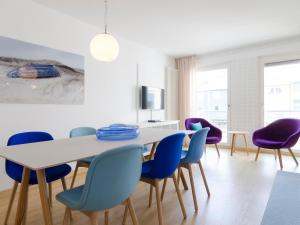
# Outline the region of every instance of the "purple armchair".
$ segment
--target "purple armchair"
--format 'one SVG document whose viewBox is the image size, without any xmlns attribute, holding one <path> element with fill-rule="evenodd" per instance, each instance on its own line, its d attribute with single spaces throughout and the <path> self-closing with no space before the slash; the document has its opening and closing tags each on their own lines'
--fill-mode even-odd
<svg viewBox="0 0 300 225">
<path fill-rule="evenodd" d="M 214 144 L 216 148 L 219 158 L 220 156 L 219 150 L 217 144 L 221 142 L 222 136 L 222 131 L 218 128 L 214 126 L 206 120 L 202 118 L 189 118 L 185 120 L 185 126 L 187 130 L 191 130 L 191 124 L 200 122 L 203 128 L 205 127 L 209 127 L 210 128 L 210 132 L 209 130 L 206 140 L 206 144 Z M 191 137 L 193 135 L 190 135 L 190 139 Z"/>
<path fill-rule="evenodd" d="M 275 157 L 277 150 L 280 166 L 282 170 L 283 167 L 281 153 L 280 149 L 287 148 L 295 161 L 296 165 L 298 165 L 298 162 L 296 158 L 291 149 L 297 142 L 299 138 L 300 134 L 300 119 L 279 119 L 270 124 L 263 128 L 256 130 L 253 134 L 252 140 L 254 145 L 258 147 L 257 153 L 255 159 L 256 162 L 261 148 L 274 149 L 275 151 Z"/>
</svg>

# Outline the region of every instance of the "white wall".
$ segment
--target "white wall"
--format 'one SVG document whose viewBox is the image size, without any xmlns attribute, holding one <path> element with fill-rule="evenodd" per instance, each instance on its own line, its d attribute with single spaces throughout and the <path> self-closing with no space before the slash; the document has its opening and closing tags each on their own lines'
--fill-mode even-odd
<svg viewBox="0 0 300 225">
<path fill-rule="evenodd" d="M 291 59 L 300 58 L 300 38 L 294 38 L 276 42 L 272 42 L 267 44 L 256 45 L 243 48 L 225 51 L 212 54 L 199 56 L 199 63 L 200 67 L 212 67 L 222 65 L 229 67 L 229 85 L 230 91 L 229 95 L 230 103 L 230 122 L 228 129 L 231 130 L 244 130 L 252 132 L 263 125 L 263 62 L 266 62 Z M 251 139 L 251 133 L 249 139 Z"/>
<path fill-rule="evenodd" d="M 139 64 L 139 71 L 140 83 L 160 87 L 165 87 L 165 67 L 174 64 L 173 60 L 161 53 L 129 41 L 117 37 L 120 43 L 120 55 L 114 63 L 101 63 L 92 59 L 88 50 L 89 42 L 93 35 L 101 30 L 50 9 L 44 7 L 29 0 L 2 0 L 0 10 L 0 35 L 25 41 L 61 50 L 83 55 L 85 56 L 85 104 L 77 106 L 65 105 L 24 105 L 0 104 L 0 146 L 5 145 L 9 136 L 17 132 L 33 130 L 41 130 L 49 132 L 56 138 L 66 138 L 70 129 L 79 126 L 91 126 L 98 127 L 115 122 L 121 122 L 130 123 L 137 122 L 136 80 L 137 76 L 137 64 Z M 10 183 L 4 172 L 4 160 L 0 160 L 0 190 L 9 187 Z M 141 120 L 148 119 L 149 112 L 139 111 Z M 159 119 L 164 119 L 164 110 L 154 114 Z"/>
</svg>

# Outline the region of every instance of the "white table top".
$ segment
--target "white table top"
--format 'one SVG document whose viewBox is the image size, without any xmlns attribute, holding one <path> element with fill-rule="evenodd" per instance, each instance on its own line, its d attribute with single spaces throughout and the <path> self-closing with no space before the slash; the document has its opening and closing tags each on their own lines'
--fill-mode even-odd
<svg viewBox="0 0 300 225">
<path fill-rule="evenodd" d="M 62 139 L 50 141 L 18 145 L 10 146 L 0 147 L 0 157 L 7 159 L 34 170 L 42 169 L 66 163 L 97 155 L 111 149 L 132 144 L 140 144 L 142 145 L 157 142 L 170 135 L 177 133 L 183 133 L 190 134 L 195 132 L 183 130 L 176 130 L 152 128 L 141 128 L 139 137 L 135 139 L 124 141 L 98 141 L 95 135 L 75 138 Z"/>
</svg>

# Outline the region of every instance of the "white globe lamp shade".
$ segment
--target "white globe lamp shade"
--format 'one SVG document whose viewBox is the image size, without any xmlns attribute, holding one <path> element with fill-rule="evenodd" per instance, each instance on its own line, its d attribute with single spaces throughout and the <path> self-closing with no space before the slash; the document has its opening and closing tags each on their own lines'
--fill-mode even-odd
<svg viewBox="0 0 300 225">
<path fill-rule="evenodd" d="M 91 40 L 90 45 L 90 51 L 92 56 L 97 60 L 107 62 L 111 62 L 115 60 L 118 56 L 119 52 L 119 45 L 117 40 L 111 35 L 107 33 L 101 33 L 103 34 L 98 34 Z"/>
</svg>

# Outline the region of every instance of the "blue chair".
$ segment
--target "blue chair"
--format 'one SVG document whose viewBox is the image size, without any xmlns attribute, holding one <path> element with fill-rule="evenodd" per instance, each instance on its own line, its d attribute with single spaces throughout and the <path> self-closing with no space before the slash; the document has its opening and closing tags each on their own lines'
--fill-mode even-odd
<svg viewBox="0 0 300 225">
<path fill-rule="evenodd" d="M 189 174 L 194 203 L 195 210 L 197 211 L 198 209 L 196 194 L 192 170 L 192 165 L 194 164 L 198 164 L 200 168 L 200 170 L 204 183 L 208 197 L 210 196 L 210 192 L 202 165 L 200 160 L 203 154 L 203 152 L 205 148 L 206 138 L 210 128 L 207 127 L 202 129 L 198 131 L 192 136 L 191 141 L 189 145 L 188 151 L 183 151 L 182 154 L 182 158 L 179 165 L 178 170 L 178 181 L 180 181 L 181 174 L 182 172 L 182 168 L 186 168 L 188 170 Z M 163 193 L 162 193 L 162 199 L 163 197 Z"/>
<path fill-rule="evenodd" d="M 96 134 L 96 129 L 92 127 L 79 127 L 71 130 L 69 136 L 71 138 L 79 137 L 83 136 L 94 135 Z M 70 188 L 73 188 L 78 171 L 79 168 L 82 167 L 88 168 L 94 157 L 88 157 L 90 158 L 86 158 L 79 161 L 77 161 L 74 173 L 71 184 Z"/>
<path fill-rule="evenodd" d="M 70 224 L 70 214 L 71 210 L 79 210 L 89 216 L 93 225 L 97 225 L 98 223 L 100 211 L 105 211 L 106 225 L 107 223 L 108 210 L 124 202 L 127 208 L 129 208 L 134 225 L 138 224 L 134 209 L 130 197 L 131 194 L 134 190 L 140 178 L 142 165 L 142 151 L 143 147 L 139 145 L 131 145 L 114 149 L 101 154 L 94 158 L 89 168 L 86 179 L 85 184 L 81 186 L 62 192 L 57 195 L 57 200 L 66 205 L 66 210 L 64 220 L 64 225 Z"/>
<path fill-rule="evenodd" d="M 150 191 L 149 206 L 151 206 L 152 198 L 153 187 L 155 188 L 157 204 L 158 215 L 159 219 L 159 224 L 162 225 L 163 221 L 160 196 L 159 182 L 168 178 L 172 178 L 174 183 L 181 208 L 184 218 L 186 218 L 186 213 L 180 192 L 178 186 L 177 180 L 174 172 L 177 168 L 180 162 L 182 151 L 182 146 L 185 135 L 184 133 L 178 133 L 165 138 L 158 144 L 154 158 L 154 159 L 143 163 L 141 178 L 141 181 L 150 184 Z"/>
<path fill-rule="evenodd" d="M 9 177 L 15 181 L 14 184 L 9 204 L 4 223 L 6 225 L 8 221 L 15 196 L 19 183 L 21 183 L 23 171 L 23 166 L 20 165 L 6 159 L 5 166 L 6 172 Z M 30 143 L 38 142 L 49 141 L 53 140 L 53 138 L 50 134 L 43 132 L 26 132 L 20 133 L 14 135 L 10 137 L 7 144 L 8 146 L 15 145 Z M 64 190 L 66 190 L 66 183 L 64 177 L 71 172 L 71 167 L 66 164 L 61 165 L 45 169 L 46 181 L 48 183 L 49 191 L 49 201 L 52 206 L 52 191 L 51 182 L 61 179 L 62 185 Z M 37 176 L 35 171 L 30 171 L 30 175 L 29 182 L 30 185 L 34 185 L 38 183 Z"/>
</svg>

